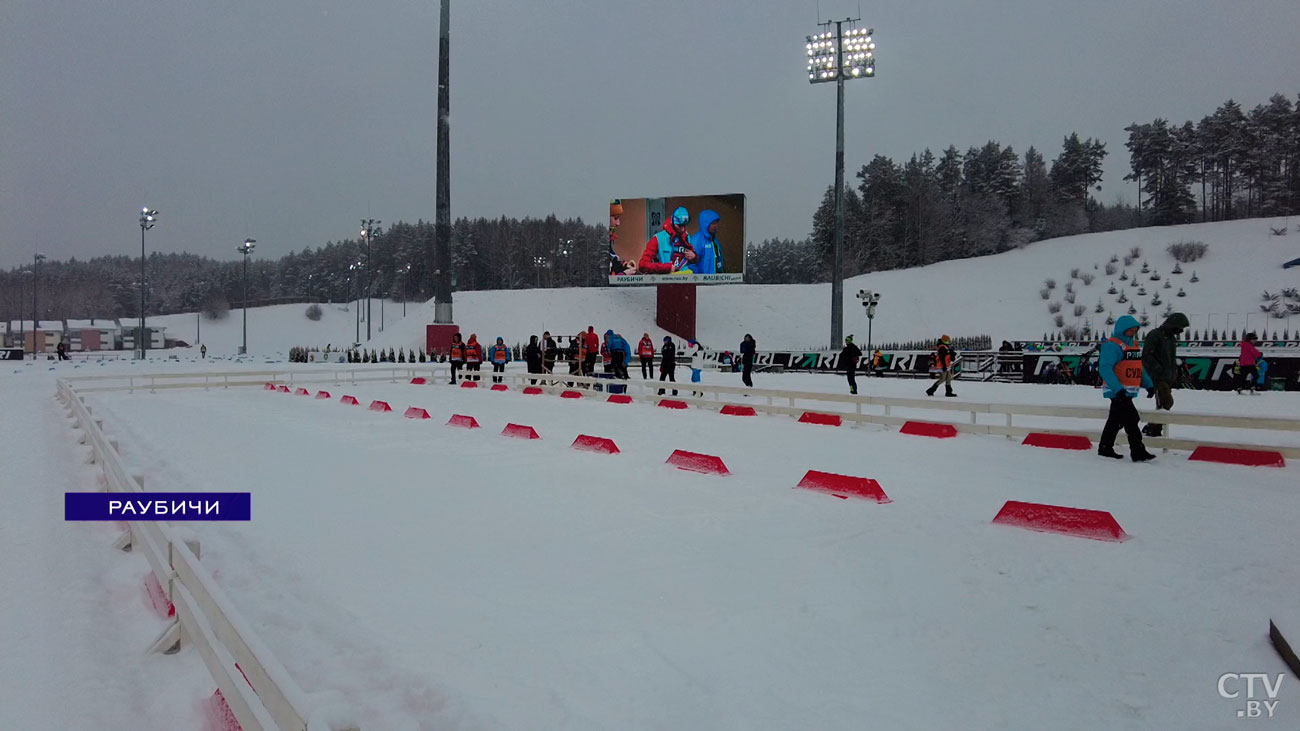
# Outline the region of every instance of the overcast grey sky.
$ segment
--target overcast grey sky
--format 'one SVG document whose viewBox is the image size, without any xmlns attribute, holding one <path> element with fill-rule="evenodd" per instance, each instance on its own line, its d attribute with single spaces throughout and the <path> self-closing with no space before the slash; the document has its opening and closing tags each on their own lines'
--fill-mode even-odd
<svg viewBox="0 0 1300 731">
<path fill-rule="evenodd" d="M 360 217 L 410 221 L 433 218 L 438 0 L 149 1 L 5 0 L 0 8 L 0 268 L 22 264 L 38 249 L 56 259 L 138 253 L 137 210 L 146 203 L 163 213 L 148 247 L 231 259 L 244 237 L 258 238 L 261 257 L 355 236 Z M 805 80 L 804 36 L 817 30 L 815 0 L 557 0 L 549 2 L 455 1 L 452 7 L 452 217 L 555 215 L 602 222 L 610 196 L 747 192 L 749 240 L 807 235 L 813 212 L 833 174 L 835 87 Z M 876 153 L 902 158 L 924 148 L 970 147 L 994 138 L 1021 153 L 1032 144 L 1052 160 L 1070 130 L 1108 142 L 1105 200 L 1133 196 L 1122 127 L 1157 117 L 1197 120 L 1231 97 L 1249 109 L 1276 92 L 1300 93 L 1300 2 L 1293 0 L 1174 1 L 1170 0 L 890 0 L 861 3 L 862 24 L 876 28 L 878 76 L 846 86 L 848 177 Z M 821 0 L 822 18 L 856 16 L 859 3 Z"/>
</svg>

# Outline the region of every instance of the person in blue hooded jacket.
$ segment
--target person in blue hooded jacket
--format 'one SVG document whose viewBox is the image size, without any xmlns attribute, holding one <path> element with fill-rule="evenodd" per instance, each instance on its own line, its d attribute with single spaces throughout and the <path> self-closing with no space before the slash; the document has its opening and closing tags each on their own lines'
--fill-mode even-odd
<svg viewBox="0 0 1300 731">
<path fill-rule="evenodd" d="M 1135 462 L 1144 462 L 1156 457 L 1145 449 L 1139 424 L 1140 416 L 1133 402 L 1144 388 L 1151 396 L 1154 392 L 1153 382 L 1143 368 L 1141 349 L 1134 341 L 1140 325 L 1133 316 L 1123 315 L 1116 321 L 1113 337 L 1101 343 L 1098 370 L 1104 385 L 1103 396 L 1111 401 L 1109 414 L 1099 441 L 1098 455 L 1122 460 L 1122 456 L 1114 451 L 1114 442 L 1121 428 L 1125 431 L 1129 442 L 1131 459 Z"/>
<path fill-rule="evenodd" d="M 715 211 L 706 209 L 700 213 L 698 220 L 699 230 L 690 239 L 692 247 L 696 255 L 696 260 L 687 267 L 696 274 L 712 274 L 725 272 L 721 245 L 717 238 L 717 230 L 720 217 Z"/>
<path fill-rule="evenodd" d="M 615 378 L 628 379 L 627 365 L 632 352 L 629 343 L 620 334 L 616 334 L 611 330 L 607 330 L 605 334 L 609 338 L 607 347 L 611 356 L 611 370 Z"/>
</svg>

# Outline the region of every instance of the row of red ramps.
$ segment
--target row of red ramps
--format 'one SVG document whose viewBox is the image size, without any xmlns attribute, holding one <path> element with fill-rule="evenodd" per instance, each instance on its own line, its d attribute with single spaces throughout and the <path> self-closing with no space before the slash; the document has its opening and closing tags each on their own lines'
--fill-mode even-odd
<svg viewBox="0 0 1300 731">
<path fill-rule="evenodd" d="M 1285 457 L 1278 451 L 1204 446 L 1198 446 L 1188 460 L 1250 466 L 1285 467 Z M 1022 445 L 1064 450 L 1087 451 L 1093 449 L 1093 443 L 1087 436 L 1043 432 L 1026 434 Z M 899 429 L 902 434 L 944 439 L 957 437 L 958 431 L 953 424 L 923 421 L 908 421 Z M 799 423 L 839 427 L 844 424 L 840 414 L 806 411 L 798 418 Z M 719 412 L 724 415 L 741 416 L 757 416 L 756 410 L 752 406 L 725 404 Z M 689 405 L 685 400 L 662 398 L 657 401 L 658 407 L 679 410 L 688 409 Z M 610 394 L 605 401 L 611 403 L 628 404 L 633 402 L 632 396 L 624 394 Z M 576 399 L 585 397 L 583 392 L 570 389 L 560 393 L 561 398 Z M 525 395 L 539 395 L 544 393 L 543 389 L 532 385 L 523 389 Z M 421 376 L 410 380 L 413 385 L 424 385 L 429 381 Z M 498 383 L 491 386 L 492 391 L 509 391 L 508 386 Z M 476 388 L 478 383 L 471 381 L 461 381 L 461 388 Z"/>
</svg>

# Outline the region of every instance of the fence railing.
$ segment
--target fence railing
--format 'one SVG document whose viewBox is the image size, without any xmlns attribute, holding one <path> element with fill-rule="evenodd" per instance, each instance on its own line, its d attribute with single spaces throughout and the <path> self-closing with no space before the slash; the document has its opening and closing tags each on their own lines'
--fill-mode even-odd
<svg viewBox="0 0 1300 731">
<path fill-rule="evenodd" d="M 541 375 L 512 372 L 506 375 L 518 388 L 534 384 L 548 392 L 557 392 L 576 387 L 607 390 L 610 385 L 625 388 L 629 394 L 677 399 L 702 408 L 719 409 L 727 405 L 749 406 L 760 412 L 800 417 L 807 412 L 834 414 L 851 423 L 899 426 L 909 421 L 940 421 L 951 424 L 960 432 L 1021 438 L 1033 432 L 1097 437 L 1099 427 L 1084 429 L 1078 420 L 1104 421 L 1108 416 L 1108 408 L 1098 407 L 984 403 L 961 401 L 886 397 L 753 388 L 684 382 L 671 382 L 631 379 L 627 381 L 569 375 Z M 1300 419 L 1234 416 L 1148 410 L 1143 416 L 1146 422 L 1164 424 L 1165 436 L 1145 438 L 1148 445 L 1163 449 L 1192 450 L 1199 446 L 1273 450 L 1289 457 L 1300 457 L 1300 446 L 1274 443 L 1279 433 L 1300 433 Z M 1238 443 L 1173 436 L 1176 426 L 1253 430 L 1261 436 L 1261 442 Z M 899 416 L 899 409 L 966 415 L 964 421 Z M 1015 423 L 1017 417 L 1049 417 L 1064 422 L 1047 426 Z M 483 373 L 482 382 L 490 382 L 490 373 Z M 1000 423 L 988 422 L 1001 416 Z"/>
<path fill-rule="evenodd" d="M 330 728 L 327 723 L 312 720 L 309 699 L 255 632 L 199 560 L 198 543 L 182 540 L 168 523 L 161 521 L 128 521 L 129 533 L 119 542 L 119 546 L 143 553 L 176 611 L 176 619 L 153 644 L 151 651 L 173 652 L 183 642 L 192 643 L 203 660 L 224 699 L 244 731 L 316 731 Z M 59 380 L 57 395 L 84 434 L 82 441 L 91 447 L 93 460 L 102 467 L 108 492 L 142 492 L 144 478 L 127 474 L 114 441 L 106 437 L 100 421 L 68 378 Z M 75 380 L 103 380 L 98 375 Z"/>
</svg>

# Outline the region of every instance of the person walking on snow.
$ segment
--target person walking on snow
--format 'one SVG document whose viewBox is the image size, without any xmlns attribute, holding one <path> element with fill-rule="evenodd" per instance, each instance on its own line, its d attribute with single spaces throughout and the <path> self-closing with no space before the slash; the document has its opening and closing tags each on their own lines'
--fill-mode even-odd
<svg viewBox="0 0 1300 731">
<path fill-rule="evenodd" d="M 1138 320 L 1129 315 L 1122 315 L 1116 323 L 1113 336 L 1100 345 L 1099 372 L 1104 384 L 1103 396 L 1111 401 L 1109 414 L 1100 438 L 1098 455 L 1121 460 L 1122 456 L 1114 451 L 1114 442 L 1121 428 L 1125 431 L 1130 445 L 1130 457 L 1135 462 L 1143 462 L 1156 458 L 1145 449 L 1139 426 L 1140 417 L 1133 402 L 1143 388 L 1153 389 L 1152 381 L 1144 369 L 1141 351 L 1134 341 L 1139 328 Z"/>
<path fill-rule="evenodd" d="M 653 378 L 653 360 L 655 353 L 655 349 L 654 344 L 648 333 L 644 333 L 642 338 L 639 342 L 637 349 L 637 353 L 640 360 L 642 376 L 644 380 Z"/>
<path fill-rule="evenodd" d="M 553 371 L 558 349 L 556 341 L 552 337 L 550 331 L 545 331 L 539 343 L 542 359 L 541 369 L 537 373 L 552 373 Z"/>
<path fill-rule="evenodd" d="M 453 334 L 448 356 L 451 377 L 450 384 L 456 385 L 457 372 L 465 365 L 465 346 L 463 342 L 460 333 Z"/>
<path fill-rule="evenodd" d="M 509 347 L 504 344 L 502 337 L 497 337 L 494 345 L 489 348 L 488 356 L 493 368 L 493 375 L 492 379 L 494 383 L 502 383 L 503 377 L 495 374 L 504 373 L 505 365 L 511 360 Z"/>
<path fill-rule="evenodd" d="M 590 377 L 594 375 L 595 362 L 600 353 L 601 344 L 600 339 L 595 332 L 594 325 L 589 325 L 587 332 L 582 335 L 584 344 L 586 349 L 582 369 L 582 375 Z"/>
<path fill-rule="evenodd" d="M 1240 344 L 1240 353 L 1238 362 L 1239 368 L 1238 378 L 1235 390 L 1239 395 L 1243 387 L 1247 387 L 1252 395 L 1258 394 L 1258 363 L 1263 353 L 1254 345 L 1257 338 L 1256 333 L 1252 332 L 1246 334 Z"/>
<path fill-rule="evenodd" d="M 1178 338 L 1182 331 L 1190 327 L 1190 321 L 1184 313 L 1176 312 L 1170 315 L 1160 326 L 1151 330 L 1144 339 L 1142 353 L 1143 369 L 1154 384 L 1157 410 L 1171 410 L 1173 403 L 1172 389 L 1177 380 L 1178 368 L 1176 354 Z M 1149 423 L 1142 429 L 1145 436 L 1162 437 L 1163 425 L 1158 423 Z M 1081 358 L 1081 369 L 1084 362 Z"/>
<path fill-rule="evenodd" d="M 950 345 L 950 336 L 943 334 L 934 354 L 934 367 L 940 371 L 937 379 L 933 385 L 925 391 L 928 396 L 933 396 L 942 382 L 945 388 L 945 397 L 957 397 L 951 386 L 954 355 Z"/>
<path fill-rule="evenodd" d="M 853 343 L 853 335 L 847 335 L 845 339 L 845 345 L 838 357 L 837 366 L 845 370 L 851 395 L 857 395 L 856 373 L 858 362 L 862 355 L 861 349 Z"/>
<path fill-rule="evenodd" d="M 692 371 L 691 382 L 696 383 L 701 382 L 702 377 L 703 355 L 704 347 L 697 341 L 693 339 L 689 341 L 687 351 L 687 360 L 684 361 Z"/>
<path fill-rule="evenodd" d="M 756 350 L 756 342 L 751 334 L 746 333 L 740 346 L 742 370 L 742 380 L 745 385 L 749 387 L 753 386 L 751 375 L 753 367 Z"/>
<path fill-rule="evenodd" d="M 676 347 L 670 336 L 665 336 L 660 353 L 660 371 L 659 380 L 662 382 L 666 380 L 675 383 Z M 664 395 L 664 388 L 659 389 L 659 395 Z M 676 389 L 673 389 L 673 396 L 677 395 Z"/>
</svg>

